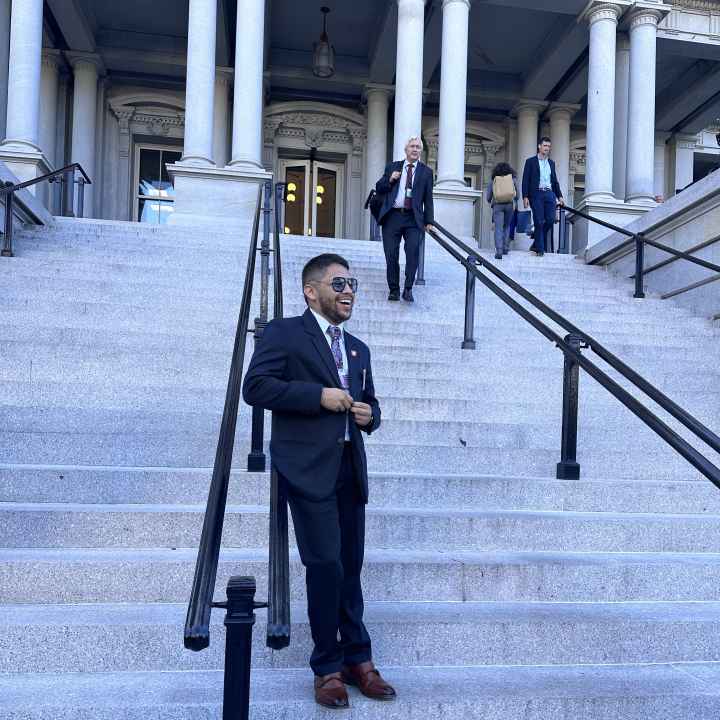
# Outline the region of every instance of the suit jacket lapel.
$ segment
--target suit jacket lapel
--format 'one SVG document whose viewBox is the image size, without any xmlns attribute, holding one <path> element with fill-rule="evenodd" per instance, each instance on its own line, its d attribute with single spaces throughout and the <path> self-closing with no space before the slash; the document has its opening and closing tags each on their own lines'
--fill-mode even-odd
<svg viewBox="0 0 720 720">
<path fill-rule="evenodd" d="M 391 206 L 394 205 L 395 201 L 400 190 L 400 179 L 395 184 L 393 192 L 389 193 L 391 200 Z M 404 161 L 394 161 L 392 170 L 398 170 L 402 173 Z"/>
<path fill-rule="evenodd" d="M 362 390 L 362 386 L 357 386 L 357 378 L 361 373 L 359 353 L 357 351 L 354 338 L 348 333 L 344 331 L 345 346 L 348 365 L 348 374 L 350 386 L 349 389 L 350 394 L 354 400 L 361 400 Z"/>
<path fill-rule="evenodd" d="M 335 387 L 342 388 L 335 361 L 327 341 L 315 318 L 308 308 L 303 315 L 303 320 L 306 331 L 311 336 L 311 340 L 324 364 Z"/>
</svg>

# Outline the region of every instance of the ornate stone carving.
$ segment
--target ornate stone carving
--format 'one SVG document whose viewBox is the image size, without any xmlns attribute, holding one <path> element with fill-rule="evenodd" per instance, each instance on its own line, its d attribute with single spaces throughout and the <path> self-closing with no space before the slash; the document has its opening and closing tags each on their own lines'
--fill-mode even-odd
<svg viewBox="0 0 720 720">
<path fill-rule="evenodd" d="M 589 25 L 591 26 L 597 22 L 605 20 L 610 20 L 617 23 L 618 18 L 622 12 L 622 7 L 613 3 L 604 2 L 596 5 L 587 10 L 585 16 Z"/>
<path fill-rule="evenodd" d="M 720 12 L 720 0 L 673 0 L 673 6 L 689 9 L 693 9 Z"/>
<path fill-rule="evenodd" d="M 643 8 L 632 15 L 629 26 L 631 30 L 644 25 L 653 25 L 657 26 L 662 17 L 662 12 L 646 8 Z"/>
<path fill-rule="evenodd" d="M 282 113 L 272 114 L 264 120 L 264 135 L 266 144 L 272 143 L 276 137 L 295 138 L 301 138 L 306 146 L 318 148 L 328 143 L 345 144 L 352 144 L 353 154 L 360 155 L 363 151 L 367 135 L 364 124 L 334 115 L 330 112 L 314 112 L 291 111 Z"/>
</svg>

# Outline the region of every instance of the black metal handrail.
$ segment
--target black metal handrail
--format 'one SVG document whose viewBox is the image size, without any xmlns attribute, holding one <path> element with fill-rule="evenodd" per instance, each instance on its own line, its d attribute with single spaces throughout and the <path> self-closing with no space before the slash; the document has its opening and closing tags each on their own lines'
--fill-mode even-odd
<svg viewBox="0 0 720 720">
<path fill-rule="evenodd" d="M 473 334 L 475 280 L 479 280 L 507 305 L 561 350 L 566 358 L 561 459 L 557 471 L 558 478 L 579 478 L 579 465 L 576 461 L 577 413 L 577 367 L 581 367 L 712 482 L 720 488 L 720 469 L 716 466 L 594 363 L 581 353 L 582 347 L 588 347 L 713 449 L 720 452 L 720 438 L 714 433 L 603 346 L 594 338 L 577 327 L 482 257 L 438 223 L 433 224 L 447 239 L 440 237 L 437 232 L 429 233 L 437 243 L 465 267 L 467 275 L 466 288 L 465 333 L 462 348 L 471 348 L 475 346 Z M 484 268 L 569 333 L 563 338 L 480 271 L 480 267 Z"/>
<path fill-rule="evenodd" d="M 565 212 L 576 215 L 596 224 L 603 226 L 625 236 L 628 240 L 589 261 L 591 265 L 600 264 L 609 257 L 626 248 L 634 243 L 636 248 L 636 265 L 634 274 L 629 277 L 635 280 L 635 298 L 644 298 L 643 281 L 644 276 L 653 270 L 657 269 L 657 266 L 648 269 L 644 267 L 644 246 L 648 245 L 679 259 L 685 260 L 694 264 L 720 273 L 720 265 L 696 257 L 687 252 L 678 250 L 648 238 L 644 232 L 633 232 L 627 229 L 592 216 L 584 212 L 566 205 L 560 207 L 560 218 L 562 227 Z M 663 297 L 670 297 L 677 293 L 672 293 Z"/>
<path fill-rule="evenodd" d="M 59 181 L 61 185 L 61 194 L 62 200 L 61 215 L 72 217 L 84 217 L 84 185 L 93 183 L 79 163 L 72 163 L 64 167 L 29 180 L 19 183 L 6 182 L 0 185 L 0 195 L 5 195 L 5 214 L 3 248 L 0 252 L 1 257 L 13 257 L 13 218 L 15 195 L 17 191 L 33 186 L 45 181 L 51 183 Z M 74 184 L 78 185 L 77 202 L 77 214 L 73 211 L 74 199 L 68 189 Z M 76 171 L 80 173 L 80 177 L 75 179 Z"/>
<path fill-rule="evenodd" d="M 249 247 L 243 293 L 241 301 L 223 412 L 209 493 L 184 631 L 184 644 L 187 649 L 199 651 L 209 647 L 209 627 L 219 556 L 232 460 L 246 344 L 253 290 L 262 192 L 260 187 Z"/>
<path fill-rule="evenodd" d="M 252 632 L 257 607 L 268 607 L 267 644 L 275 650 L 287 646 L 290 638 L 289 564 L 287 497 L 275 470 L 271 470 L 270 528 L 267 603 L 255 602 L 255 577 L 232 576 L 227 584 L 227 602 L 213 602 L 232 460 L 244 364 L 247 334 L 251 331 L 258 343 L 268 322 L 270 258 L 273 254 L 274 318 L 282 317 L 282 277 L 279 214 L 282 203 L 282 186 L 275 188 L 275 229 L 272 249 L 270 245 L 270 224 L 272 183 L 269 179 L 259 189 L 246 266 L 246 272 L 228 381 L 225 403 L 185 627 L 184 642 L 186 648 L 197 651 L 205 649 L 210 644 L 209 627 L 212 608 L 225 608 L 226 644 L 223 713 L 224 720 L 247 720 L 249 714 Z M 253 408 L 251 436 L 252 451 L 248 457 L 248 471 L 266 469 L 263 442 L 264 411 Z M 250 321 L 257 254 L 261 257 L 259 313 L 251 330 Z M 261 211 L 263 216 L 262 239 L 258 247 Z"/>
</svg>

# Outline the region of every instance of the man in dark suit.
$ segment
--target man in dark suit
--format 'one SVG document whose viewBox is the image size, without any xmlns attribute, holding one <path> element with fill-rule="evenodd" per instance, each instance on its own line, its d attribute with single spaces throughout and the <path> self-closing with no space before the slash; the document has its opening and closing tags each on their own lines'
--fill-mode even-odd
<svg viewBox="0 0 720 720">
<path fill-rule="evenodd" d="M 525 161 L 522 183 L 522 191 L 524 208 L 532 207 L 535 237 L 533 245 L 539 257 L 543 256 L 546 245 L 546 240 L 553 227 L 557 204 L 564 205 L 564 201 L 557 177 L 554 161 L 549 158 L 551 147 L 550 137 L 542 137 L 538 145 L 538 153 Z"/>
<path fill-rule="evenodd" d="M 372 661 L 371 642 L 363 621 L 363 599 L 360 578 L 364 554 L 365 508 L 368 498 L 367 464 L 361 431 L 370 434 L 380 426 L 381 414 L 374 391 L 369 347 L 343 329 L 343 323 L 351 317 L 358 281 L 351 276 L 347 261 L 335 254 L 324 254 L 311 259 L 302 270 L 303 293 L 308 307 L 302 316 L 275 320 L 268 324 L 251 360 L 242 391 L 246 403 L 272 410 L 271 460 L 287 492 L 299 553 L 306 570 L 308 613 L 314 647 L 309 663 L 315 675 L 315 701 L 332 708 L 349 707 L 345 683 L 357 685 L 363 694 L 374 699 L 393 700 L 396 691 L 381 678 Z"/>
<path fill-rule="evenodd" d="M 424 145 L 418 136 L 408 139 L 405 148 L 406 158 L 388 164 L 382 177 L 376 184 L 376 193 L 385 196 L 378 220 L 382 227 L 383 243 L 386 260 L 389 291 L 388 300 L 397 302 L 400 298 L 399 267 L 399 251 L 401 238 L 404 239 L 405 259 L 405 279 L 402 297 L 407 302 L 414 302 L 412 290 L 417 270 L 422 239 L 425 231 L 431 230 L 434 219 L 433 198 L 433 175 L 431 170 L 419 160 Z"/>
</svg>

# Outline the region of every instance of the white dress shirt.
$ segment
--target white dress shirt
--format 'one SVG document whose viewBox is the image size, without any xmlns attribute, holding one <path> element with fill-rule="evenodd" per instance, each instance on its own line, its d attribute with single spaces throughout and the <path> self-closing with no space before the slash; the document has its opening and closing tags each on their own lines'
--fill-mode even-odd
<svg viewBox="0 0 720 720">
<path fill-rule="evenodd" d="M 394 204 L 394 208 L 404 208 L 405 198 L 405 190 L 407 179 L 407 168 L 410 163 L 406 159 L 403 164 L 403 167 L 401 175 L 398 181 L 399 187 Z M 419 161 L 413 162 L 412 188 L 414 186 L 415 179 L 418 168 Z"/>
<path fill-rule="evenodd" d="M 343 322 L 335 326 L 339 327 L 341 332 L 339 342 L 342 359 L 342 370 L 338 368 L 338 373 L 341 377 L 341 385 L 343 380 L 342 375 L 344 375 L 349 388 L 349 369 L 345 343 Z M 318 323 L 319 327 L 327 342 L 332 352 L 332 339 L 327 330 L 334 325 L 313 309 L 309 308 Z M 345 440 L 350 441 L 349 426 L 349 413 L 346 421 Z"/>
</svg>

